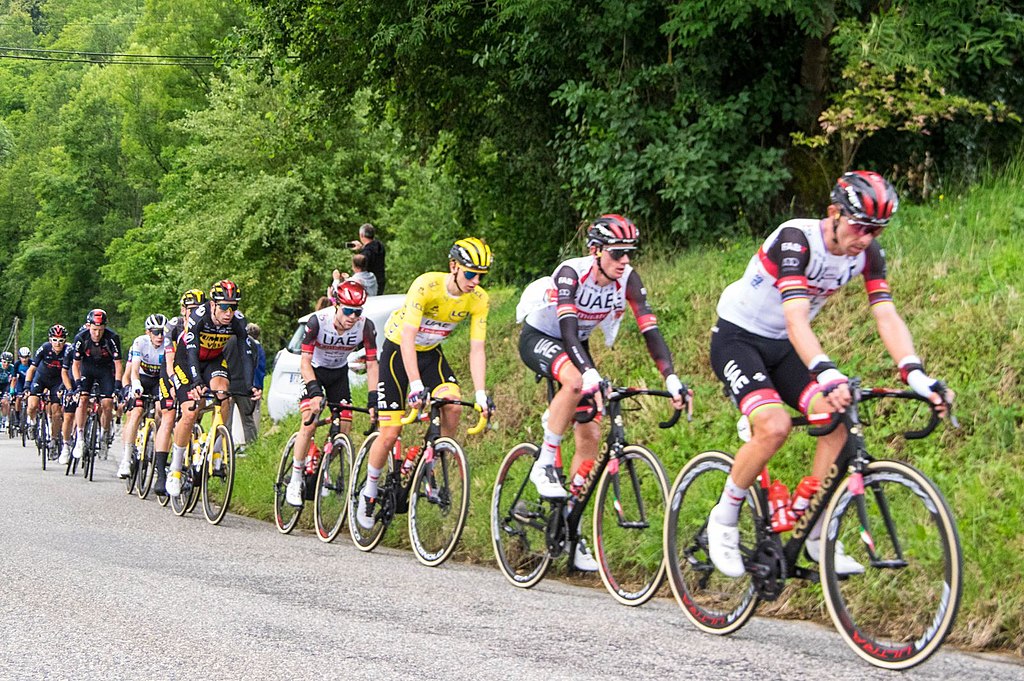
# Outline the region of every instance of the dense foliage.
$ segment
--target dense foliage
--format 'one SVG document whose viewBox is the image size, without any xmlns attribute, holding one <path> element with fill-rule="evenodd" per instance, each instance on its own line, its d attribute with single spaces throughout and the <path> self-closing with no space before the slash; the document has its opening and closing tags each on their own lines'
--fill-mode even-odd
<svg viewBox="0 0 1024 681">
<path fill-rule="evenodd" d="M 1021 135 L 1023 18 L 1010 2 L 778 0 L 658 1 L 447 0 L 433 3 L 306 0 L 145 0 L 0 0 L 0 322 L 15 316 L 73 325 L 88 307 L 102 305 L 122 327 L 157 309 L 171 311 L 179 290 L 231 275 L 243 285 L 247 310 L 276 340 L 321 291 L 332 268 L 349 269 L 345 244 L 364 221 L 378 224 L 388 245 L 394 291 L 425 269 L 443 267 L 446 244 L 458 234 L 479 233 L 495 246 L 500 280 L 522 283 L 572 247 L 579 225 L 598 212 L 624 211 L 639 223 L 649 244 L 679 248 L 739 233 L 764 233 L 785 213 L 818 210 L 832 178 L 850 164 L 873 166 L 896 178 L 907 197 L 936 194 L 1004 159 Z M 113 64 L 113 54 L 192 58 L 179 65 Z"/>
</svg>

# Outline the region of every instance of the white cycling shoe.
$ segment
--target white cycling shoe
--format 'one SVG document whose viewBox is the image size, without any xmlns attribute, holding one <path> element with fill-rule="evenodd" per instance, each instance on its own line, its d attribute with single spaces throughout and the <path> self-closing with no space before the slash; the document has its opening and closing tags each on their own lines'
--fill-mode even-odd
<svg viewBox="0 0 1024 681">
<path fill-rule="evenodd" d="M 530 480 L 535 486 L 540 496 L 546 498 L 567 498 L 568 494 L 564 487 L 560 484 L 557 474 L 553 465 L 542 465 L 539 463 L 534 463 L 530 473 Z"/>
<path fill-rule="evenodd" d="M 69 445 L 67 445 L 62 448 L 61 453 L 58 460 L 59 465 L 66 465 L 69 463 L 71 455 L 71 449 Z"/>
<path fill-rule="evenodd" d="M 837 575 L 844 575 L 863 574 L 865 570 L 864 566 L 851 557 L 845 554 L 845 549 L 841 541 L 836 541 L 834 560 L 835 571 Z M 820 561 L 821 540 L 820 538 L 813 540 L 808 539 L 805 544 L 805 552 L 808 558 L 816 563 Z"/>
<path fill-rule="evenodd" d="M 372 529 L 375 523 L 373 513 L 376 500 L 370 498 L 364 494 L 360 493 L 356 518 L 358 524 L 362 529 L 367 530 Z"/>
<path fill-rule="evenodd" d="M 181 495 L 182 483 L 182 473 L 179 471 L 172 471 L 167 475 L 166 484 L 166 492 L 169 497 L 178 497 Z"/>
<path fill-rule="evenodd" d="M 738 527 L 721 524 L 715 518 L 714 509 L 709 517 L 707 526 L 708 552 L 712 562 L 717 569 L 728 577 L 737 578 L 746 574 L 739 548 L 739 532 Z"/>
<path fill-rule="evenodd" d="M 72 455 L 77 459 L 81 459 L 83 454 L 84 446 L 83 437 L 77 437 L 74 447 L 72 451 Z"/>
<path fill-rule="evenodd" d="M 301 507 L 304 505 L 303 494 L 303 481 L 301 477 L 297 478 L 293 476 L 289 482 L 286 489 L 285 499 L 288 504 L 294 507 Z"/>
<path fill-rule="evenodd" d="M 580 538 L 576 546 L 573 563 L 576 570 L 586 572 L 593 572 L 598 571 L 599 567 L 584 539 Z"/>
<path fill-rule="evenodd" d="M 120 463 L 117 474 L 119 479 L 127 479 L 131 473 L 131 452 L 126 452 Z"/>
</svg>

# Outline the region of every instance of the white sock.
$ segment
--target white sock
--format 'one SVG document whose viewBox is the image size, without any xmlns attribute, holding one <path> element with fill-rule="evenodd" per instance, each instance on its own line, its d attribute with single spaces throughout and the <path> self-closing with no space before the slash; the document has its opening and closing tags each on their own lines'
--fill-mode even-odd
<svg viewBox="0 0 1024 681">
<path fill-rule="evenodd" d="M 368 465 L 367 470 L 368 474 L 366 482 L 363 489 L 363 494 L 370 498 L 376 498 L 378 491 L 378 481 L 381 475 L 382 469 Z"/>
<path fill-rule="evenodd" d="M 544 432 L 544 438 L 537 463 L 542 466 L 555 465 L 556 457 L 563 436 L 550 431 L 545 425 Z"/>
<path fill-rule="evenodd" d="M 172 460 L 170 468 L 172 472 L 180 472 L 182 468 L 186 447 L 174 444 L 172 448 Z"/>
<path fill-rule="evenodd" d="M 739 513 L 745 499 L 746 494 L 746 490 L 735 483 L 731 475 L 729 475 L 719 501 L 712 511 L 717 522 L 724 525 L 735 526 L 738 524 Z"/>
<path fill-rule="evenodd" d="M 299 460 L 295 459 L 293 463 L 292 474 L 292 482 L 297 481 L 302 479 L 304 474 L 305 464 L 305 459 Z"/>
</svg>

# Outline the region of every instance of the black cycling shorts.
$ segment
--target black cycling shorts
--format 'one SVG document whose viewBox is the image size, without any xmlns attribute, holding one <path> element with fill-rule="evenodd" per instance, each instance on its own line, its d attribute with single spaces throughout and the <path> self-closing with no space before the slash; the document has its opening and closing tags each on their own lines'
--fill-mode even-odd
<svg viewBox="0 0 1024 681">
<path fill-rule="evenodd" d="M 818 386 L 788 339 L 770 339 L 750 332 L 725 320 L 719 319 L 712 329 L 710 355 L 712 368 L 730 396 L 743 414 L 748 415 L 761 406 L 784 403 L 802 412 L 808 397 L 815 392 Z"/>
<path fill-rule="evenodd" d="M 563 367 L 572 364 L 562 340 L 543 333 L 528 324 L 524 324 L 520 337 L 519 346 L 519 354 L 524 363 L 536 373 L 559 382 L 559 375 Z M 582 348 L 588 359 L 593 363 L 589 350 L 589 339 L 581 342 Z"/>
<path fill-rule="evenodd" d="M 209 388 L 212 377 L 229 379 L 229 374 L 226 359 L 222 354 L 219 358 L 199 362 L 198 368 L 200 382 Z M 189 384 L 185 367 L 175 362 L 174 368 L 175 374 L 171 381 L 175 388 L 175 394 L 178 404 L 191 400 L 187 393 L 195 387 Z"/>
<path fill-rule="evenodd" d="M 379 359 L 378 403 L 377 407 L 381 425 L 400 425 L 396 422 L 392 423 L 395 413 L 404 412 L 409 381 L 401 356 L 400 345 L 386 339 L 383 343 Z M 444 382 L 459 384 L 440 347 L 437 346 L 429 350 L 416 352 L 420 378 L 426 390 L 430 391 Z"/>
<path fill-rule="evenodd" d="M 161 397 L 160 383 L 161 379 L 158 377 L 154 377 L 140 372 L 139 379 L 142 389 L 142 393 L 134 399 L 133 408 L 141 408 L 144 406 L 142 398 L 146 396 L 153 397 L 160 399 Z"/>
<path fill-rule="evenodd" d="M 57 390 L 63 387 L 63 382 L 60 374 L 58 373 L 54 376 L 49 376 L 38 373 L 34 376 L 30 390 L 30 394 L 36 396 L 41 396 L 43 392 L 49 390 L 48 394 L 47 401 L 51 403 L 59 403 L 61 400 Z"/>
<path fill-rule="evenodd" d="M 352 403 L 347 366 L 336 368 L 314 367 L 314 374 L 323 391 L 327 405 L 334 406 L 343 403 Z"/>
<path fill-rule="evenodd" d="M 96 366 L 90 365 L 84 361 L 80 363 L 81 379 L 79 386 L 82 395 L 87 395 L 91 393 L 95 384 L 99 397 L 104 398 L 110 398 L 114 395 L 115 371 L 113 364 Z"/>
</svg>

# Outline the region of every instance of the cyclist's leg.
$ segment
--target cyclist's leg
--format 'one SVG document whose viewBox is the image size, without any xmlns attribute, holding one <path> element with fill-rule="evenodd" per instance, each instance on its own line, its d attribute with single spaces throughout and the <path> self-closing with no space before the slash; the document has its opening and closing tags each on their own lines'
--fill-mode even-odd
<svg viewBox="0 0 1024 681">
<path fill-rule="evenodd" d="M 417 360 L 421 378 L 426 390 L 431 391 L 443 383 L 451 383 L 458 386 L 458 381 L 439 346 L 427 351 L 417 353 Z M 442 436 L 453 437 L 456 433 L 461 415 L 462 409 L 461 405 L 445 405 L 441 411 L 441 417 L 440 432 Z"/>
<path fill-rule="evenodd" d="M 78 405 L 75 412 L 74 422 L 75 434 L 75 442 L 73 454 L 76 458 L 81 458 L 85 443 L 84 440 L 84 429 L 89 407 L 90 394 L 93 385 L 96 380 L 86 369 L 83 363 L 79 391 Z"/>
<path fill-rule="evenodd" d="M 37 381 L 33 381 L 28 399 L 28 405 L 27 409 L 28 413 L 29 424 L 34 424 L 40 404 L 40 396 L 44 387 Z"/>
<path fill-rule="evenodd" d="M 154 464 L 156 479 L 153 489 L 154 493 L 160 496 L 166 496 L 166 468 L 171 446 L 172 437 L 175 425 L 176 407 L 175 390 L 166 372 L 166 368 L 162 367 L 158 385 L 159 395 L 158 405 L 161 416 L 154 443 Z"/>
<path fill-rule="evenodd" d="M 195 386 L 182 380 L 186 372 L 182 371 L 177 377 L 177 366 L 175 366 L 177 379 L 175 387 L 176 399 L 180 413 L 178 420 L 173 429 L 173 442 L 171 456 L 170 472 L 166 482 L 166 492 L 172 496 L 180 496 L 181 486 L 181 473 L 186 452 L 192 437 L 192 430 L 198 416 L 198 407 L 188 392 Z"/>
</svg>

